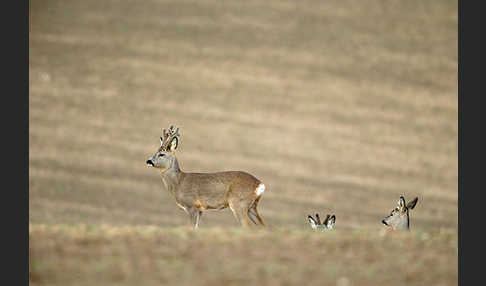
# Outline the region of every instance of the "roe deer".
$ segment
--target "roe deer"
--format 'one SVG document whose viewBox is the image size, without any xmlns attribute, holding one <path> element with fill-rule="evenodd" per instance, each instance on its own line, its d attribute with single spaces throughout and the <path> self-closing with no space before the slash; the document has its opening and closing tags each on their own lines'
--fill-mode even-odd
<svg viewBox="0 0 486 286">
<path fill-rule="evenodd" d="M 310 215 L 308 215 L 308 220 L 312 229 L 316 231 L 323 231 L 332 230 L 335 223 L 336 219 L 335 215 L 332 215 L 332 216 L 328 214 L 325 220 L 321 223 L 320 217 L 319 216 L 317 212 L 316 215 L 316 219 L 315 219 Z"/>
<path fill-rule="evenodd" d="M 411 210 L 417 205 L 418 197 L 410 201 L 406 204 L 403 196 L 400 196 L 397 207 L 391 211 L 390 215 L 389 215 L 382 220 L 382 223 L 386 226 L 390 227 L 394 230 L 409 230 L 409 210 Z"/>
<path fill-rule="evenodd" d="M 195 173 L 183 172 L 179 167 L 178 161 L 175 155 L 179 140 L 179 128 L 175 129 L 171 125 L 168 131 L 163 128 L 163 137 L 159 137 L 161 145 L 155 154 L 146 161 L 146 164 L 159 170 L 163 183 L 168 191 L 174 196 L 177 205 L 181 208 L 189 215 L 193 228 L 197 230 L 202 212 L 206 210 L 219 210 L 229 207 L 238 222 L 242 225 L 251 226 L 251 221 L 256 225 L 264 226 L 264 222 L 257 212 L 257 205 L 265 189 L 265 185 L 251 174 L 240 171 L 230 171 L 211 173 Z"/>
</svg>

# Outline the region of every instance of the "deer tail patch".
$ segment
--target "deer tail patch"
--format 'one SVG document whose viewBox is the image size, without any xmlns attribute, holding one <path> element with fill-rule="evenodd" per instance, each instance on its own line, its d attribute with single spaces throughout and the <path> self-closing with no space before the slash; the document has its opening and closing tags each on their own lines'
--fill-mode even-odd
<svg viewBox="0 0 486 286">
<path fill-rule="evenodd" d="M 260 196 L 264 191 L 265 189 L 265 185 L 262 183 L 260 183 L 255 190 L 256 195 Z"/>
</svg>

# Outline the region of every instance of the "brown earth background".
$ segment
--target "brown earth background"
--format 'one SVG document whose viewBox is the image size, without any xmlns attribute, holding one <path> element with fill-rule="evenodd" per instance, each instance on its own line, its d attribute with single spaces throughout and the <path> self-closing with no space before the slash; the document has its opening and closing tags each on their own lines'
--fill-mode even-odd
<svg viewBox="0 0 486 286">
<path fill-rule="evenodd" d="M 114 1 L 74 1 L 30 0 L 29 69 L 29 209 L 30 281 L 32 285 L 380 285 L 457 285 L 458 171 L 458 18 L 457 1 L 438 0 L 242 1 Z M 156 171 L 146 167 L 145 160 L 157 150 L 162 130 L 172 124 L 180 127 L 181 139 L 177 154 L 181 168 L 186 172 L 247 171 L 265 182 L 266 189 L 258 209 L 268 227 L 262 231 L 240 230 L 230 211 L 204 212 L 198 233 L 191 232 L 188 218 L 164 188 Z M 400 194 L 409 199 L 419 196 L 417 207 L 411 212 L 411 232 L 402 234 L 385 233 L 380 221 L 394 208 Z M 337 215 L 335 231 L 326 233 L 311 233 L 305 217 L 316 212 Z"/>
</svg>

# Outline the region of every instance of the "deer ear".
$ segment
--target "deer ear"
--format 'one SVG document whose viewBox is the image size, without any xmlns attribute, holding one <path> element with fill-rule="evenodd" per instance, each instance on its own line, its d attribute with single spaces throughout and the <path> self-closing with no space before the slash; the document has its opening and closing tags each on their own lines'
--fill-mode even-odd
<svg viewBox="0 0 486 286">
<path fill-rule="evenodd" d="M 163 143 L 163 139 L 164 138 L 160 137 L 160 142 L 161 146 Z"/>
<path fill-rule="evenodd" d="M 328 219 L 327 226 L 328 228 L 332 228 L 335 223 L 336 219 L 335 215 L 333 215 Z"/>
<path fill-rule="evenodd" d="M 413 209 L 417 203 L 418 201 L 418 197 L 417 197 L 413 200 L 408 202 L 407 207 L 409 209 Z"/>
<path fill-rule="evenodd" d="M 400 209 L 404 207 L 405 207 L 405 200 L 403 196 L 400 196 L 400 198 L 398 202 L 398 206 Z"/>
<path fill-rule="evenodd" d="M 171 140 L 170 144 L 169 149 L 172 153 L 173 152 L 177 149 L 178 145 L 178 141 L 177 137 L 175 137 Z"/>
<path fill-rule="evenodd" d="M 316 221 L 309 215 L 308 216 L 308 220 L 310 224 L 312 229 L 316 229 L 317 227 Z"/>
<path fill-rule="evenodd" d="M 327 224 L 331 215 L 327 214 L 325 220 L 323 222 L 324 225 L 328 225 Z"/>
</svg>

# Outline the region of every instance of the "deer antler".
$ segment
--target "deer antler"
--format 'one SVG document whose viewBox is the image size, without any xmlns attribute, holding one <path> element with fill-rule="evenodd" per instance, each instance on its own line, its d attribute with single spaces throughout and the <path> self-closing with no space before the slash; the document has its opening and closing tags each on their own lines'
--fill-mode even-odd
<svg viewBox="0 0 486 286">
<path fill-rule="evenodd" d="M 164 129 L 163 128 L 163 133 L 161 139 L 161 145 L 160 149 L 165 151 L 169 151 L 169 148 L 171 143 L 174 138 L 176 138 L 177 141 L 180 135 L 179 130 L 179 128 L 175 128 L 173 127 L 175 126 L 171 125 L 168 130 Z"/>
</svg>

